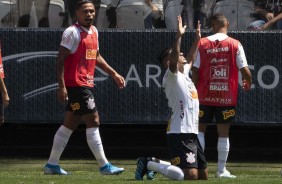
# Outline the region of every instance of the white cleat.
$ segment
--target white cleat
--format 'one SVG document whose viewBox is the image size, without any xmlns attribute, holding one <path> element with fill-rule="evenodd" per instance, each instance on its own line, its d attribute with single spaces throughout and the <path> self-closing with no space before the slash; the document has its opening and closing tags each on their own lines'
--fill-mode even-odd
<svg viewBox="0 0 282 184">
<path fill-rule="evenodd" d="M 228 170 L 224 169 L 224 171 L 223 172 L 217 171 L 216 176 L 214 177 L 219 178 L 229 178 L 233 179 L 237 177 L 236 176 L 231 174 Z"/>
</svg>

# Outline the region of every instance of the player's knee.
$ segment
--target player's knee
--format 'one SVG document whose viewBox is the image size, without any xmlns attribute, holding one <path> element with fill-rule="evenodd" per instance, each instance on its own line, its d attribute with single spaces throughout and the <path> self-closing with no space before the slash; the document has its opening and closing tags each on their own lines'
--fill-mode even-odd
<svg viewBox="0 0 282 184">
<path fill-rule="evenodd" d="M 93 126 L 98 126 L 96 127 L 100 126 L 100 121 L 99 120 L 95 120 L 93 124 L 95 125 Z"/>
<path fill-rule="evenodd" d="M 98 121 L 90 121 L 92 122 L 88 122 L 86 123 L 87 127 L 88 128 L 95 127 L 99 127 L 100 126 L 100 122 Z"/>
<path fill-rule="evenodd" d="M 178 167 L 171 165 L 173 166 L 169 166 L 167 169 L 167 175 L 170 179 L 177 180 L 184 180 L 184 174 L 182 170 L 183 169 L 181 169 Z"/>
<path fill-rule="evenodd" d="M 203 169 L 199 169 L 198 172 L 198 179 L 201 180 L 208 180 L 208 172 L 207 168 Z"/>
<path fill-rule="evenodd" d="M 4 124 L 4 116 L 0 116 L 0 126 Z"/>
<path fill-rule="evenodd" d="M 197 180 L 198 178 L 198 170 L 195 168 L 188 168 L 183 170 L 184 174 L 184 180 Z"/>
<path fill-rule="evenodd" d="M 94 113 L 94 120 L 93 125 L 95 126 L 99 126 L 100 124 L 99 114 L 98 113 Z"/>
<path fill-rule="evenodd" d="M 198 179 L 198 175 L 194 174 L 190 175 L 192 174 L 185 174 L 184 179 L 185 180 L 197 180 Z"/>
</svg>

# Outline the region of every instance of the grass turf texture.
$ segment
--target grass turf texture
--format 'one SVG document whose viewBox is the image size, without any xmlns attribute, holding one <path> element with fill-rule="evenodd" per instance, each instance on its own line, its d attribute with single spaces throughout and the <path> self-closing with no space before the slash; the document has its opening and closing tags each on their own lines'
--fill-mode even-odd
<svg viewBox="0 0 282 184">
<path fill-rule="evenodd" d="M 152 181 L 145 180 L 141 181 L 136 181 L 134 178 L 134 174 L 136 166 L 136 160 L 111 160 L 112 164 L 125 168 L 125 172 L 119 175 L 107 176 L 101 175 L 99 172 L 97 162 L 92 160 L 61 160 L 60 164 L 67 172 L 71 172 L 73 174 L 68 176 L 48 175 L 43 175 L 43 166 L 45 165 L 46 159 L 33 159 L 29 158 L 13 159 L 0 158 L 0 184 L 91 184 L 95 183 L 100 184 L 107 184 L 114 183 L 118 184 L 129 183 L 155 183 L 168 184 L 176 181 L 170 180 L 160 174 L 156 174 L 156 179 Z M 216 163 L 212 162 L 208 163 L 209 175 L 208 181 L 188 181 L 197 184 L 237 184 L 263 184 L 268 183 L 275 184 L 282 183 L 281 171 L 282 163 L 228 163 L 227 167 L 232 173 L 238 177 L 235 179 L 217 179 L 214 177 L 216 170 Z M 181 182 L 187 182 L 186 180 Z"/>
</svg>

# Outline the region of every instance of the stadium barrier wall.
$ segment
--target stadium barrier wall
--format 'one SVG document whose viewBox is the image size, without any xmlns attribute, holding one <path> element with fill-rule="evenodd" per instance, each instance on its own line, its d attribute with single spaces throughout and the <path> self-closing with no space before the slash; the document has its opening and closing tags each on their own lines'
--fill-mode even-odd
<svg viewBox="0 0 282 184">
<path fill-rule="evenodd" d="M 103 123 L 126 124 L 164 124 L 169 118 L 169 111 L 164 93 L 161 87 L 161 81 L 164 71 L 160 68 L 157 58 L 159 54 L 163 49 L 171 46 L 175 34 L 173 30 L 108 30 L 99 30 L 99 37 L 100 51 L 102 55 L 110 65 L 126 78 L 127 85 L 125 89 L 119 90 L 111 78 L 98 68 L 95 73 L 95 100 L 100 114 L 100 118 Z M 57 101 L 56 94 L 57 84 L 55 66 L 56 59 L 63 29 L 59 30 L 49 29 L 23 29 L 0 29 L 0 36 L 2 47 L 2 52 L 5 74 L 5 80 L 11 100 L 9 107 L 5 111 L 6 122 L 28 123 L 32 122 L 39 123 L 62 123 L 64 106 Z M 243 124 L 255 123 L 282 124 L 282 87 L 281 82 L 282 58 L 282 32 L 262 32 L 230 31 L 229 35 L 239 40 L 244 47 L 246 55 L 252 74 L 253 82 L 251 91 L 245 93 L 239 86 L 239 100 L 236 121 Z M 188 30 L 182 43 L 182 49 L 185 53 L 192 44 L 194 32 Z M 202 36 L 212 34 L 208 31 L 203 31 Z"/>
</svg>

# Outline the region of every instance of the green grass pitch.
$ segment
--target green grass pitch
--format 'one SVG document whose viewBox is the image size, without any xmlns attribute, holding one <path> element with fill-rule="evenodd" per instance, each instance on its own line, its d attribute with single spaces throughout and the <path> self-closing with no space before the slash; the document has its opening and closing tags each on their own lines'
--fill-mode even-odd
<svg viewBox="0 0 282 184">
<path fill-rule="evenodd" d="M 64 159 L 60 162 L 61 167 L 67 171 L 72 173 L 72 175 L 65 176 L 51 175 L 43 175 L 43 167 L 46 161 L 43 159 L 21 158 L 14 159 L 8 158 L 0 158 L 0 184 L 108 184 L 112 183 L 116 184 L 131 183 L 157 183 L 166 184 L 180 182 L 180 181 L 174 181 L 168 179 L 160 174 L 157 174 L 155 180 L 151 181 L 146 180 L 140 181 L 136 181 L 134 178 L 134 174 L 136 166 L 135 164 L 136 160 L 111 160 L 112 164 L 125 168 L 125 172 L 119 175 L 109 176 L 100 175 L 98 168 L 97 162 L 93 160 L 74 159 L 70 160 Z M 282 180 L 281 173 L 282 163 L 258 163 L 260 162 L 252 163 L 242 163 L 238 162 L 228 163 L 227 167 L 232 173 L 238 177 L 235 179 L 216 179 L 214 176 L 216 169 L 216 163 L 212 162 L 208 163 L 209 175 L 208 181 L 181 181 L 182 182 L 186 182 L 198 184 L 262 184 L 281 184 Z"/>
</svg>

